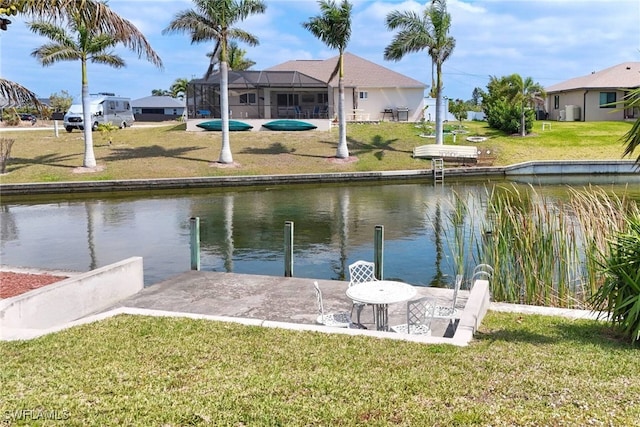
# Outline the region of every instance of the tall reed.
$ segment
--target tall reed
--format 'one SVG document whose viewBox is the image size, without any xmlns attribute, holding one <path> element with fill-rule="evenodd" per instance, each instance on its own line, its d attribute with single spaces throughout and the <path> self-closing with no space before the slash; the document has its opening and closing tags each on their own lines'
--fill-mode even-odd
<svg viewBox="0 0 640 427">
<path fill-rule="evenodd" d="M 570 189 L 566 200 L 558 200 L 540 195 L 532 186 L 523 190 L 514 185 L 510 187 L 495 187 L 487 191 L 485 204 L 479 203 L 483 210 L 457 206 L 461 199 L 457 198 L 455 208 L 448 217 L 454 238 L 449 240 L 456 248 L 452 250 L 457 265 L 469 265 L 469 259 L 463 261 L 461 257 L 473 256 L 475 262 L 492 264 L 495 270 L 492 282 L 492 298 L 496 301 L 573 308 L 588 308 L 588 300 L 603 282 L 602 270 L 594 260 L 596 254 L 606 253 L 606 240 L 623 226 L 627 217 L 638 213 L 638 203 L 607 194 L 604 190 L 591 188 L 581 191 Z M 462 241 L 455 230 L 471 231 L 472 236 Z M 460 224 L 462 212 L 471 212 L 475 214 L 467 215 L 466 227 Z M 473 242 L 474 254 L 469 254 L 469 242 Z M 472 224 L 474 216 L 478 226 Z"/>
</svg>

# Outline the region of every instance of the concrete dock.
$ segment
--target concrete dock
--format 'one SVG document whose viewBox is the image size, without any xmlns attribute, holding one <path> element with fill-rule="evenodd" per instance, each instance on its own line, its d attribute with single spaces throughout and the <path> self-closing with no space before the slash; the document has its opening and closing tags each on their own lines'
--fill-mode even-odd
<svg viewBox="0 0 640 427">
<path fill-rule="evenodd" d="M 124 300 L 114 308 L 124 307 L 234 318 L 252 319 L 306 325 L 315 325 L 318 312 L 312 278 L 294 278 L 214 272 L 190 271 L 153 285 Z M 325 311 L 350 311 L 352 303 L 345 293 L 349 282 L 329 280 L 317 280 L 322 291 Z M 416 287 L 418 292 L 415 298 L 423 296 L 432 296 L 437 300 L 439 305 L 451 304 L 453 293 L 451 289 Z M 406 323 L 406 302 L 389 305 L 389 325 Z M 436 319 L 433 323 L 433 336 L 452 337 L 454 332 L 454 323 L 446 319 Z M 375 330 L 372 307 L 365 307 L 361 316 L 361 323 L 369 330 Z M 464 307 L 470 292 L 463 290 L 458 293 L 458 307 Z"/>
</svg>

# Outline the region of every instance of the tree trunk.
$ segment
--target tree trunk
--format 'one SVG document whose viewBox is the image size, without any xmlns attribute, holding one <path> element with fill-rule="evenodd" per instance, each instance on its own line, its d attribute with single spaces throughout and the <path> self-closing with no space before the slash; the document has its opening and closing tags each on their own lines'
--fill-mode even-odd
<svg viewBox="0 0 640 427">
<path fill-rule="evenodd" d="M 87 168 L 95 168 L 97 165 L 95 157 L 93 145 L 92 122 L 93 122 L 91 108 L 91 102 L 89 92 L 88 83 L 86 75 L 86 62 L 82 61 L 82 93 L 83 119 L 83 130 L 85 150 L 84 155 L 83 166 Z"/>
<path fill-rule="evenodd" d="M 339 133 L 339 138 L 336 155 L 337 158 L 348 158 L 349 154 L 346 137 L 346 119 L 344 107 L 345 105 L 344 82 L 342 65 L 343 57 L 341 52 L 339 60 L 340 61 L 339 80 L 339 94 L 338 111 Z"/>
<path fill-rule="evenodd" d="M 231 152 L 229 138 L 229 110 L 228 87 L 228 63 L 225 61 L 220 61 L 220 99 L 222 130 L 221 128 L 222 138 L 222 142 L 221 151 L 219 159 L 219 163 L 233 163 L 232 153 Z"/>
<path fill-rule="evenodd" d="M 443 119 L 442 104 L 442 100 L 441 65 L 437 63 L 437 67 L 436 100 L 436 125 L 435 129 L 436 137 L 436 145 L 443 145 Z"/>
</svg>

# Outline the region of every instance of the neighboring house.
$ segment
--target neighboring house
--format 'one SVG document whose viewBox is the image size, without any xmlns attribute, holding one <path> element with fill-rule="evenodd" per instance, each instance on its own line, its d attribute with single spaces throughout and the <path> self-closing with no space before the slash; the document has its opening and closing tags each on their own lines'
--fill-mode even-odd
<svg viewBox="0 0 640 427">
<path fill-rule="evenodd" d="M 627 62 L 584 76 L 575 78 L 550 86 L 545 89 L 547 96 L 545 104 L 549 120 L 582 121 L 601 121 L 635 119 L 640 116 L 639 108 L 631 109 L 622 109 L 620 103 L 624 98 L 626 90 L 640 87 L 640 62 Z"/>
<path fill-rule="evenodd" d="M 185 101 L 167 96 L 149 96 L 131 101 L 134 116 L 137 121 L 159 121 L 174 120 L 185 116 Z"/>
<path fill-rule="evenodd" d="M 229 71 L 229 101 L 231 118 L 265 119 L 278 118 L 333 118 L 337 116 L 338 94 L 338 77 L 330 78 L 338 60 L 337 56 L 324 60 L 292 60 L 261 71 Z M 424 105 L 424 93 L 428 86 L 423 83 L 349 53 L 344 54 L 344 68 L 345 108 L 348 121 L 373 121 L 383 119 L 417 121 L 421 119 Z M 189 85 L 187 104 L 189 118 L 219 117 L 219 92 L 220 74 L 215 72 L 209 79 L 192 80 Z"/>
</svg>

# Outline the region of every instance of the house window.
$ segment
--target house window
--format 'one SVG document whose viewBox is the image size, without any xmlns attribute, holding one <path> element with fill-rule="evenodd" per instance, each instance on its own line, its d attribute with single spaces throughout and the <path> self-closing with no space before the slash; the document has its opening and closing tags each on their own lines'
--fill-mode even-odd
<svg viewBox="0 0 640 427">
<path fill-rule="evenodd" d="M 599 104 L 600 108 L 615 108 L 616 98 L 616 92 L 600 92 L 600 100 Z"/>
<path fill-rule="evenodd" d="M 242 94 L 239 96 L 239 100 L 240 104 L 256 104 L 256 94 L 254 93 L 244 93 L 246 94 Z"/>
<path fill-rule="evenodd" d="M 559 109 L 560 103 L 560 99 L 559 95 L 555 95 L 554 98 L 554 109 Z"/>
<path fill-rule="evenodd" d="M 368 92 L 366 91 L 360 91 L 359 94 L 359 99 L 363 100 L 368 98 Z"/>
<path fill-rule="evenodd" d="M 298 94 L 278 94 L 277 97 L 277 105 L 280 106 L 288 106 L 299 105 L 299 99 Z"/>
<path fill-rule="evenodd" d="M 317 103 L 322 105 L 327 104 L 328 104 L 328 93 L 318 93 L 317 96 Z"/>
</svg>

